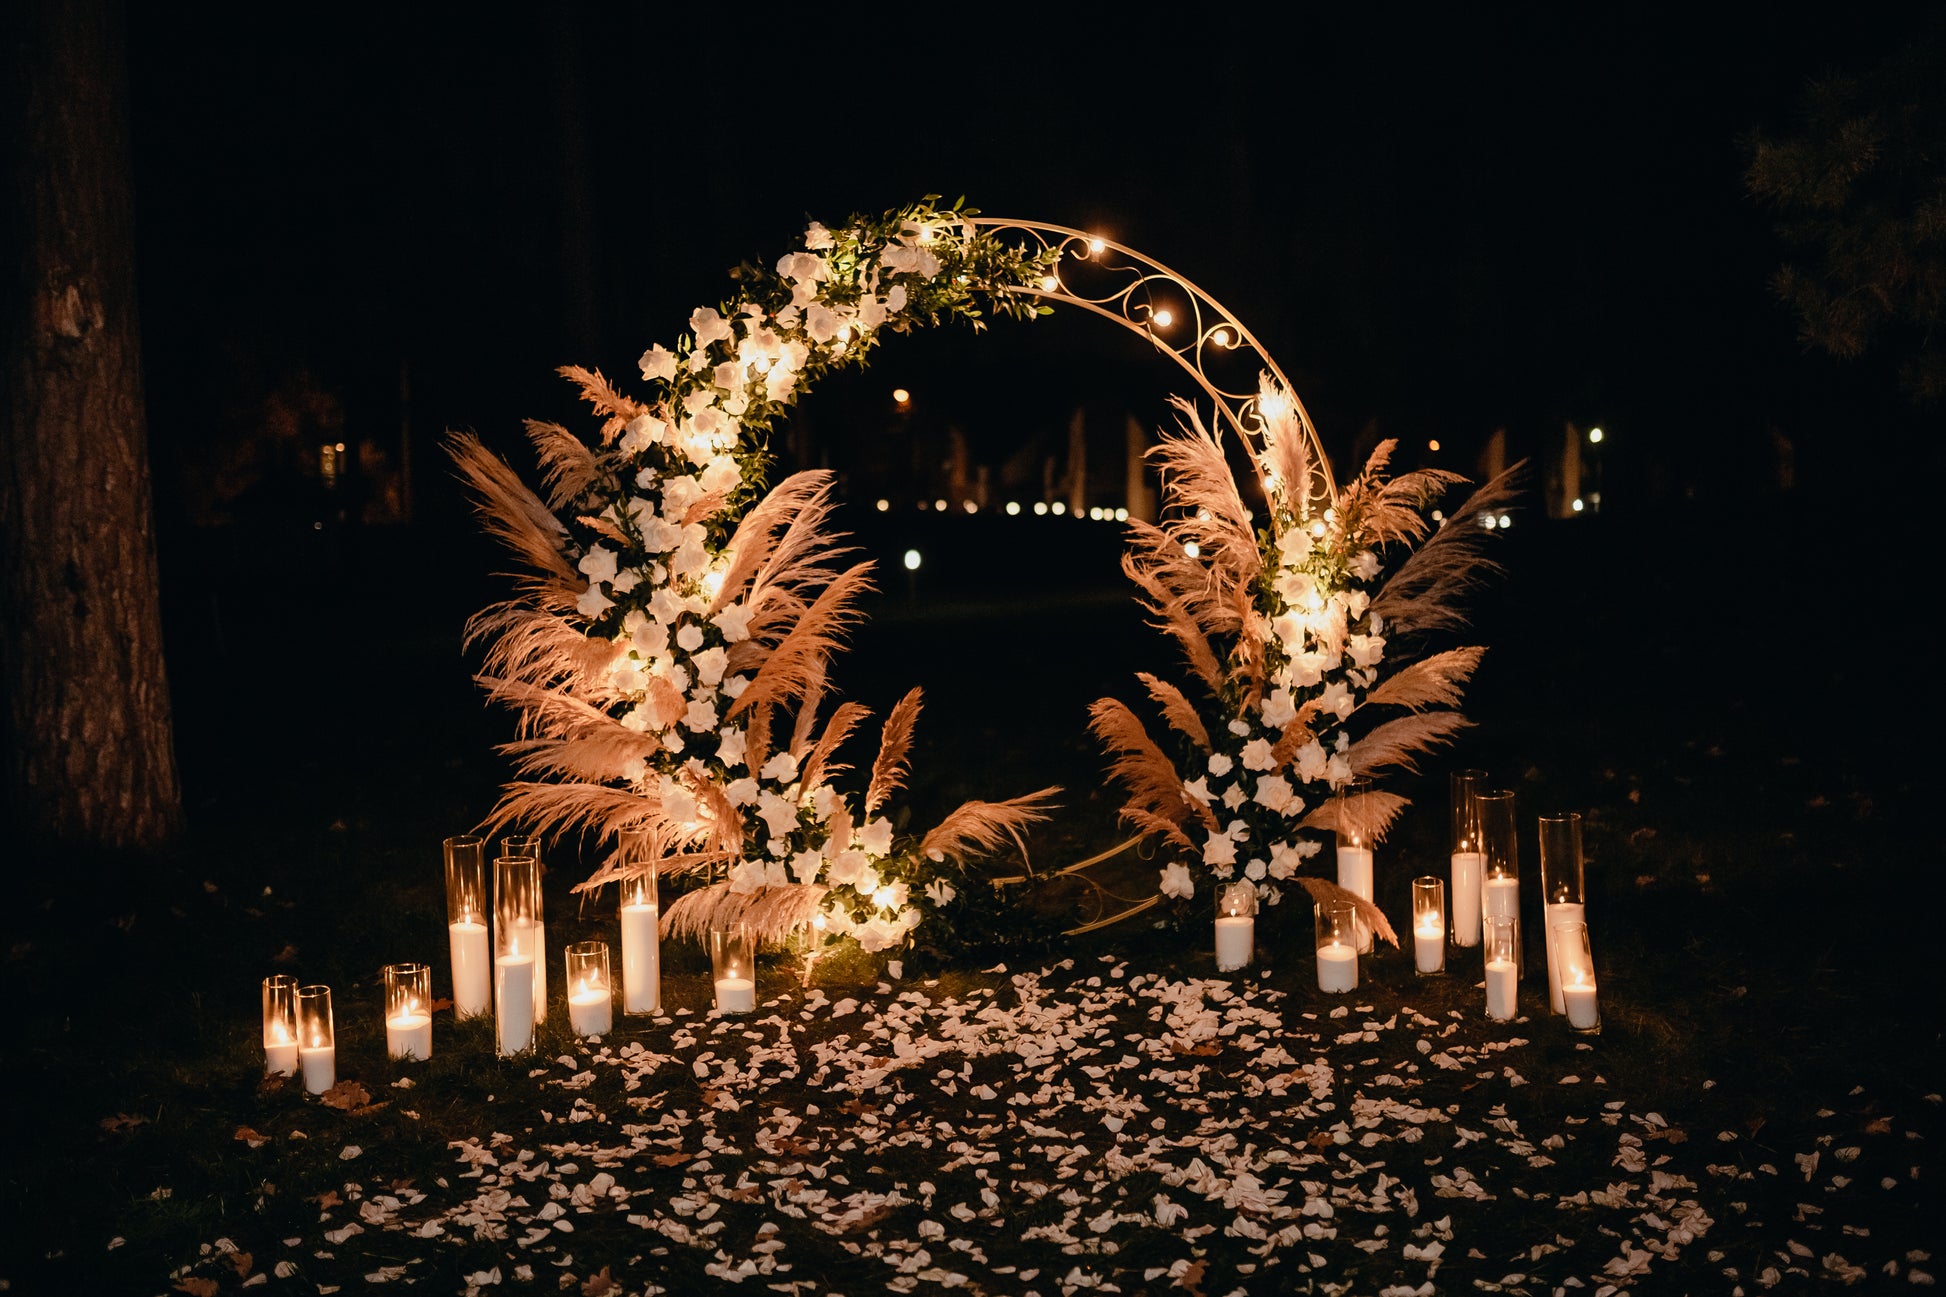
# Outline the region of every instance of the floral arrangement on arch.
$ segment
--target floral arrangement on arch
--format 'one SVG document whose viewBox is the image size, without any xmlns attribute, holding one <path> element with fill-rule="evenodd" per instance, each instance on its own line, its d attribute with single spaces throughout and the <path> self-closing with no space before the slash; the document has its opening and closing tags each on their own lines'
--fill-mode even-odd
<svg viewBox="0 0 1946 1297">
<path fill-rule="evenodd" d="M 1177 857 L 1161 870 L 1158 898 L 1189 899 L 1203 883 L 1246 880 L 1273 906 L 1292 882 L 1319 898 L 1354 899 L 1371 928 L 1396 945 L 1396 936 L 1378 908 L 1329 882 L 1299 872 L 1321 849 L 1320 835 L 1353 818 L 1368 840 L 1380 840 L 1407 801 L 1397 794 L 1365 788 L 1368 777 L 1412 763 L 1469 723 L 1455 708 L 1485 650 L 1462 646 L 1412 660 L 1405 647 L 1464 624 L 1459 599 L 1494 569 L 1482 553 L 1477 515 L 1502 508 L 1511 491 L 1509 473 L 1482 487 L 1435 531 L 1424 511 L 1461 478 L 1437 469 L 1386 477 L 1394 442 L 1382 442 L 1359 475 L 1324 508 L 1296 402 L 1266 376 L 1254 401 L 1261 428 L 1250 453 L 1269 511 L 1261 525 L 1246 505 L 1220 438 L 1187 402 L 1177 401 L 1183 421 L 1148 452 L 1161 474 L 1165 516 L 1159 524 L 1133 522 L 1123 566 L 1150 614 L 1183 651 L 1197 696 L 1151 673 L 1137 675 L 1167 726 L 1168 753 L 1126 703 L 1105 697 L 1091 706 L 1092 729 L 1113 758 L 1111 775 L 1128 794 L 1120 815 L 1143 838 L 1161 840 Z"/>
<path fill-rule="evenodd" d="M 518 715 L 518 737 L 503 746 L 521 777 L 507 785 L 489 820 L 555 835 L 580 830 L 617 845 L 621 829 L 646 829 L 657 846 L 657 872 L 714 878 L 664 909 L 664 929 L 679 935 L 731 916 L 748 920 L 765 940 L 808 927 L 878 950 L 896 947 L 958 896 L 957 873 L 1043 817 L 1051 789 L 1001 802 L 969 802 L 920 839 L 896 835 L 886 804 L 905 779 L 918 690 L 892 710 L 861 802 L 841 792 L 837 750 L 868 714 L 850 701 L 823 715 L 831 657 L 858 616 L 857 599 L 870 588 L 870 563 L 853 561 L 831 529 L 831 475 L 799 472 L 765 493 L 767 431 L 823 372 L 863 361 L 882 334 L 958 318 L 981 328 L 986 311 L 1026 318 L 1046 311 L 1011 291 L 1042 278 L 1053 252 L 1021 252 L 979 231 L 959 205 L 943 210 L 926 201 L 834 229 L 815 223 L 773 269 L 739 267 L 739 297 L 695 312 L 673 349 L 656 343 L 639 360 L 647 395 L 628 397 L 592 370 L 564 368 L 603 422 L 591 443 L 555 423 L 527 423 L 543 474 L 541 494 L 471 435 L 454 436 L 449 447 L 487 527 L 526 568 L 515 597 L 471 619 L 467 641 L 486 646 L 480 684 Z M 576 890 L 596 889 L 636 867 L 617 851 Z"/>
</svg>

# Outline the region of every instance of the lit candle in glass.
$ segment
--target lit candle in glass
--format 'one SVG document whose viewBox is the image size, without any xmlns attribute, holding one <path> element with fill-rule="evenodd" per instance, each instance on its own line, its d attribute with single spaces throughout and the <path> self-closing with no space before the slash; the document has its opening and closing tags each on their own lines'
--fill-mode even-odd
<svg viewBox="0 0 1946 1297">
<path fill-rule="evenodd" d="M 295 977 L 283 974 L 266 977 L 262 983 L 262 1032 L 267 1075 L 295 1075 L 299 1069 L 298 1041 L 295 997 L 298 985 Z"/>
<path fill-rule="evenodd" d="M 647 1014 L 659 1012 L 659 912 L 656 867 L 650 834 L 641 830 L 622 831 L 619 849 L 624 867 L 629 870 L 620 883 L 620 917 L 623 972 L 623 1010 L 629 1014 Z"/>
<path fill-rule="evenodd" d="M 1553 937 L 1560 960 L 1561 986 L 1565 1013 L 1572 1028 L 1579 1032 L 1591 1032 L 1600 1029 L 1596 980 L 1586 922 L 1565 921 L 1556 925 Z"/>
<path fill-rule="evenodd" d="M 1372 781 L 1361 777 L 1348 781 L 1338 793 L 1335 810 L 1337 881 L 1339 886 L 1367 901 L 1374 900 L 1374 864 L 1373 847 L 1375 834 L 1369 820 L 1367 797 L 1372 790 Z M 1374 933 L 1362 917 L 1357 920 L 1357 945 L 1360 953 L 1370 953 L 1373 948 Z"/>
<path fill-rule="evenodd" d="M 1318 983 L 1321 991 L 1333 994 L 1348 993 L 1356 988 L 1358 977 L 1357 916 L 1355 905 L 1350 900 L 1317 902 L 1314 908 Z"/>
<path fill-rule="evenodd" d="M 1412 887 L 1414 951 L 1417 971 L 1423 974 L 1438 973 L 1444 971 L 1446 934 L 1444 881 L 1431 875 L 1414 879 Z"/>
<path fill-rule="evenodd" d="M 1239 881 L 1217 888 L 1217 915 L 1215 921 L 1215 948 L 1217 970 L 1226 972 L 1240 969 L 1252 962 L 1254 951 L 1254 918 L 1257 908 L 1257 896 L 1254 884 L 1247 881 Z"/>
<path fill-rule="evenodd" d="M 736 923 L 709 929 L 709 942 L 712 960 L 716 1008 L 724 1014 L 748 1013 L 755 1007 L 754 958 L 750 931 L 747 924 Z"/>
<path fill-rule="evenodd" d="M 605 1035 L 612 1029 L 613 1013 L 608 944 L 602 941 L 592 940 L 569 944 L 565 949 L 564 961 L 567 980 L 570 1024 L 575 1034 L 586 1037 Z"/>
<path fill-rule="evenodd" d="M 1581 843 L 1581 816 L 1571 813 L 1563 815 L 1539 817 L 1540 864 L 1544 905 L 1543 917 L 1544 945 L 1547 964 L 1550 1012 L 1557 1014 L 1566 1013 L 1557 945 L 1557 930 L 1562 924 L 1586 922 L 1584 870 Z"/>
<path fill-rule="evenodd" d="M 1498 1021 L 1509 1020 L 1515 1016 L 1517 999 L 1517 963 L 1515 958 L 1516 920 L 1504 915 L 1488 915 L 1484 917 L 1486 945 L 1485 984 L 1488 1017 Z"/>
<path fill-rule="evenodd" d="M 1450 897 L 1454 945 L 1462 947 L 1478 946 L 1481 938 L 1480 916 L 1482 861 L 1475 792 L 1485 786 L 1486 773 L 1477 769 L 1452 772 L 1449 781 L 1451 800 L 1451 884 Z"/>
<path fill-rule="evenodd" d="M 418 963 L 398 963 L 384 966 L 382 970 L 385 1000 L 385 1020 L 388 1057 L 394 1060 L 414 1059 L 425 1062 L 431 1055 L 431 1023 L 430 966 Z"/>
<path fill-rule="evenodd" d="M 295 994 L 299 1062 L 306 1090 L 312 1094 L 323 1094 L 335 1084 L 335 1034 L 330 987 L 323 985 L 306 985 L 297 988 Z"/>
<path fill-rule="evenodd" d="M 540 838 L 535 835 L 517 835 L 503 838 L 501 852 L 502 856 L 534 858 L 537 865 L 537 877 L 534 894 L 533 950 L 535 961 L 534 991 L 535 995 L 535 1023 L 544 1023 L 547 1013 L 547 964 L 543 882 L 546 870 L 540 851 Z"/>
<path fill-rule="evenodd" d="M 498 1047 L 503 1056 L 525 1051 L 532 1044 L 534 1024 L 534 984 L 536 960 L 533 942 L 533 900 L 537 887 L 538 862 L 531 857 L 498 857 L 494 863 L 495 1010 Z"/>
<path fill-rule="evenodd" d="M 492 978 L 492 952 L 489 934 L 482 838 L 461 834 L 443 841 L 447 893 L 454 1011 L 459 1018 L 483 1015 L 491 1010 Z"/>
<path fill-rule="evenodd" d="M 1519 879 L 1515 821 L 1515 798 L 1512 790 L 1477 790 L 1473 796 L 1478 815 L 1482 860 L 1481 904 L 1483 921 L 1500 916 L 1509 919 L 1514 927 L 1512 961 L 1516 978 L 1520 976 L 1523 955 L 1519 919 Z"/>
</svg>

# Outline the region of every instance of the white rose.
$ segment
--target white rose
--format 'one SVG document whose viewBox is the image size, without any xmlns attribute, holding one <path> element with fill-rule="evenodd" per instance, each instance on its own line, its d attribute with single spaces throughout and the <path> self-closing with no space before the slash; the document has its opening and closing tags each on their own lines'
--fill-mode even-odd
<svg viewBox="0 0 1946 1297">
<path fill-rule="evenodd" d="M 1292 790 L 1287 780 L 1282 775 L 1267 775 L 1258 779 L 1256 787 L 1254 801 L 1275 812 L 1283 810 L 1289 803 L 1292 796 Z"/>
<path fill-rule="evenodd" d="M 614 602 L 605 596 L 597 583 L 590 586 L 577 600 L 576 605 L 577 609 L 583 616 L 592 620 L 601 617 L 606 611 L 614 606 Z"/>
<path fill-rule="evenodd" d="M 820 250 L 829 248 L 833 246 L 833 239 L 828 229 L 817 222 L 812 221 L 807 228 L 805 239 L 805 247 L 810 250 Z"/>
<path fill-rule="evenodd" d="M 699 350 L 714 342 L 729 338 L 731 334 L 731 324 L 713 307 L 699 307 L 694 310 L 690 318 L 690 326 L 695 333 Z"/>
<path fill-rule="evenodd" d="M 1340 718 L 1347 716 L 1354 710 L 1357 704 L 1344 682 L 1335 680 L 1326 685 L 1319 699 L 1320 708 Z"/>
<path fill-rule="evenodd" d="M 724 786 L 725 797 L 732 805 L 740 807 L 753 804 L 758 800 L 759 790 L 756 780 L 746 776 L 732 781 Z M 742 731 L 737 731 L 739 738 L 738 748 L 741 748 Z M 739 752 L 739 763 L 742 758 Z"/>
<path fill-rule="evenodd" d="M 1296 707 L 1289 690 L 1279 686 L 1267 694 L 1262 705 L 1262 721 L 1267 728 L 1280 730 L 1296 718 Z"/>
<path fill-rule="evenodd" d="M 693 732 L 700 733 L 716 728 L 718 720 L 717 710 L 713 702 L 699 699 L 690 702 L 682 721 L 683 725 Z"/>
<path fill-rule="evenodd" d="M 883 857 L 890 851 L 893 834 L 893 827 L 888 817 L 879 817 L 863 827 L 857 835 L 857 840 L 862 848 L 875 857 Z"/>
<path fill-rule="evenodd" d="M 645 381 L 659 379 L 666 381 L 674 378 L 676 371 L 676 357 L 658 342 L 643 353 L 639 360 L 641 375 Z"/>
<path fill-rule="evenodd" d="M 1234 864 L 1236 844 L 1226 832 L 1209 832 L 1202 856 L 1205 865 L 1212 867 Z"/>
<path fill-rule="evenodd" d="M 864 851 L 853 849 L 842 852 L 833 859 L 829 868 L 828 879 L 834 886 L 854 886 L 869 864 L 869 858 Z"/>
<path fill-rule="evenodd" d="M 749 638 L 748 625 L 753 612 L 744 604 L 736 603 L 725 607 L 711 619 L 728 643 L 737 643 Z"/>
<path fill-rule="evenodd" d="M 693 823 L 699 814 L 695 797 L 678 782 L 667 776 L 663 776 L 658 789 L 660 809 L 665 817 L 683 824 Z"/>
<path fill-rule="evenodd" d="M 798 806 L 770 791 L 762 791 L 758 798 L 758 813 L 773 836 L 782 837 L 797 826 Z"/>
<path fill-rule="evenodd" d="M 719 455 L 712 458 L 699 475 L 699 481 L 705 490 L 713 494 L 723 494 L 735 488 L 743 479 L 734 457 Z"/>
<path fill-rule="evenodd" d="M 797 756 L 786 751 L 780 751 L 771 756 L 758 773 L 763 779 L 781 785 L 789 784 L 797 775 L 799 760 Z"/>
<path fill-rule="evenodd" d="M 1247 769 L 1254 771 L 1268 771 L 1274 767 L 1273 746 L 1267 739 L 1257 738 L 1244 745 L 1241 754 L 1242 765 Z"/>
<path fill-rule="evenodd" d="M 733 768 L 743 763 L 747 738 L 746 731 L 740 728 L 728 727 L 719 731 L 718 759 L 728 768 Z"/>
<path fill-rule="evenodd" d="M 613 579 L 617 571 L 617 554 L 600 545 L 595 545 L 578 561 L 577 568 L 595 582 L 607 582 Z"/>
<path fill-rule="evenodd" d="M 665 422 L 649 414 L 642 414 L 629 422 L 619 443 L 620 450 L 625 454 L 633 455 L 661 442 L 667 436 L 668 428 Z"/>
<path fill-rule="evenodd" d="M 1300 779 L 1305 782 L 1316 782 L 1324 776 L 1327 762 L 1326 753 L 1315 739 L 1296 752 L 1295 766 Z"/>
<path fill-rule="evenodd" d="M 699 627 L 692 622 L 686 622 L 676 631 L 675 642 L 683 651 L 693 653 L 703 644 L 703 635 Z"/>
<path fill-rule="evenodd" d="M 1207 767 L 1209 774 L 1220 777 L 1229 774 L 1233 767 L 1232 759 L 1228 755 L 1220 753 L 1214 753 L 1208 758 Z"/>
<path fill-rule="evenodd" d="M 1355 666 L 1367 668 L 1377 665 L 1383 657 L 1385 641 L 1383 636 L 1353 634 L 1348 637 L 1347 651 Z"/>
<path fill-rule="evenodd" d="M 1211 799 L 1211 793 L 1205 776 L 1199 776 L 1196 780 L 1184 781 L 1184 793 L 1203 805 L 1208 805 Z"/>
<path fill-rule="evenodd" d="M 1187 899 L 1193 894 L 1194 887 L 1192 878 L 1187 868 L 1180 862 L 1172 862 L 1161 871 L 1159 887 L 1162 895 Z"/>
<path fill-rule="evenodd" d="M 1262 859 L 1254 858 L 1247 862 L 1244 870 L 1246 878 L 1254 882 L 1263 879 L 1267 870 L 1266 862 Z"/>
<path fill-rule="evenodd" d="M 792 859 L 790 868 L 797 881 L 802 884 L 813 883 L 824 863 L 824 859 L 821 853 L 815 850 L 805 850 L 797 853 Z"/>
<path fill-rule="evenodd" d="M 1367 550 L 1359 553 L 1347 567 L 1352 575 L 1364 582 L 1371 582 L 1380 572 L 1380 562 L 1374 551 Z"/>
<path fill-rule="evenodd" d="M 925 887 L 925 897 L 936 907 L 943 907 L 952 903 L 956 895 L 955 889 L 943 879 L 934 879 Z"/>
<path fill-rule="evenodd" d="M 764 862 L 757 860 L 747 860 L 742 862 L 732 870 L 729 880 L 729 891 L 734 894 L 748 894 L 761 890 L 767 883 L 767 872 Z"/>
<path fill-rule="evenodd" d="M 698 679 L 702 684 L 714 686 L 720 682 L 727 662 L 727 655 L 724 649 L 719 646 L 714 646 L 694 655 L 692 663 L 696 670 Z M 693 626 L 686 626 L 685 631 L 695 629 Z M 697 635 L 700 641 L 700 630 Z"/>
</svg>

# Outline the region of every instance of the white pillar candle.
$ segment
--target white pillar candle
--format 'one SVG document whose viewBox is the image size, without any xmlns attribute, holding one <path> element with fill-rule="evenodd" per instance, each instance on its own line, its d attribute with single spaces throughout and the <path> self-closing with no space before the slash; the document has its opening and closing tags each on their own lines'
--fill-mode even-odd
<svg viewBox="0 0 1946 1297">
<path fill-rule="evenodd" d="M 296 1074 L 299 1069 L 299 1052 L 296 1042 L 290 1037 L 287 1027 L 280 1023 L 270 1029 L 271 1037 L 265 1044 L 266 1066 L 266 1075 L 275 1074 L 288 1076 Z"/>
<path fill-rule="evenodd" d="M 1414 945 L 1417 970 L 1422 973 L 1439 972 L 1443 966 L 1445 932 L 1442 925 L 1434 921 L 1420 923 L 1414 927 Z"/>
<path fill-rule="evenodd" d="M 579 1036 L 606 1035 L 612 1028 L 612 997 L 607 987 L 590 985 L 577 988 L 568 996 L 571 1029 Z"/>
<path fill-rule="evenodd" d="M 1510 1020 L 1515 1014 L 1517 980 L 1515 964 L 1509 960 L 1492 960 L 1485 963 L 1485 978 L 1488 1016 L 1498 1021 Z"/>
<path fill-rule="evenodd" d="M 327 1044 L 302 1047 L 299 1052 L 304 1083 L 308 1093 L 321 1094 L 331 1089 L 335 1083 L 335 1046 Z"/>
<path fill-rule="evenodd" d="M 1593 1030 L 1599 1022 L 1596 998 L 1596 987 L 1592 981 L 1567 983 L 1562 988 L 1565 1012 L 1570 1024 L 1574 1029 L 1584 1031 Z"/>
<path fill-rule="evenodd" d="M 659 907 L 654 904 L 630 904 L 621 907 L 621 926 L 624 991 L 624 1012 L 632 1015 L 659 1012 Z"/>
<path fill-rule="evenodd" d="M 411 1058 L 421 1061 L 429 1060 L 431 1053 L 431 1019 L 428 1013 L 409 1012 L 392 1016 L 386 1020 L 387 1048 L 389 1057 L 393 1059 Z"/>
<path fill-rule="evenodd" d="M 1484 858 L 1477 852 L 1454 852 L 1451 857 L 1451 885 L 1449 898 L 1452 912 L 1453 936 L 1455 945 L 1465 947 L 1477 946 L 1481 939 L 1481 872 Z"/>
<path fill-rule="evenodd" d="M 1374 900 L 1373 855 L 1371 848 L 1340 844 L 1337 848 L 1338 885 L 1368 901 Z M 1373 931 L 1361 915 L 1357 920 L 1358 947 L 1361 953 L 1369 953 L 1373 947 Z"/>
<path fill-rule="evenodd" d="M 1544 942 L 1548 977 L 1550 1012 L 1557 1014 L 1565 1012 L 1560 961 L 1556 938 L 1556 924 L 1585 922 L 1585 905 L 1575 902 L 1551 902 L 1544 906 Z"/>
<path fill-rule="evenodd" d="M 491 1008 L 490 952 L 488 928 L 484 922 L 462 921 L 449 924 L 449 934 L 454 992 L 453 997 L 455 1014 L 460 1018 L 486 1014 Z"/>
<path fill-rule="evenodd" d="M 1357 987 L 1357 952 L 1351 945 L 1339 943 L 1317 947 L 1318 978 L 1320 990 L 1328 993 L 1339 994 L 1350 992 Z"/>
<path fill-rule="evenodd" d="M 1515 959 L 1512 964 L 1518 979 L 1521 946 L 1519 932 L 1519 878 L 1513 875 L 1499 874 L 1484 878 L 1481 888 L 1482 920 L 1495 917 L 1508 917 L 1514 920 Z"/>
<path fill-rule="evenodd" d="M 512 1055 L 525 1050 L 531 1043 L 534 1024 L 533 992 L 534 960 L 532 954 L 524 952 L 499 956 L 496 960 L 496 979 L 495 994 L 499 1050 L 502 1055 Z"/>
<path fill-rule="evenodd" d="M 1215 940 L 1216 964 L 1219 971 L 1231 971 L 1245 967 L 1253 959 L 1254 937 L 1254 917 L 1248 915 L 1218 916 L 1215 922 Z"/>
<path fill-rule="evenodd" d="M 751 1012 L 755 1003 L 755 984 L 753 979 L 741 977 L 728 977 L 715 980 L 716 1007 L 724 1014 Z"/>
<path fill-rule="evenodd" d="M 532 924 L 535 962 L 534 985 L 534 1020 L 537 1024 L 545 1022 L 547 1011 L 547 966 L 545 925 L 544 920 L 537 918 Z"/>
</svg>

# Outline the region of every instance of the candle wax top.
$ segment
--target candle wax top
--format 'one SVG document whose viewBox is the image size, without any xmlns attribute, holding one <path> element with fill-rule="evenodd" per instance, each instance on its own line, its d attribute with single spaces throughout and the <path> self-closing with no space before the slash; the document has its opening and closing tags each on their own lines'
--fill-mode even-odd
<svg viewBox="0 0 1946 1297">
<path fill-rule="evenodd" d="M 431 1020 L 429 1015 L 413 1011 L 393 1015 L 387 1019 L 387 1026 L 401 1028 L 413 1028 L 428 1024 Z"/>
</svg>

